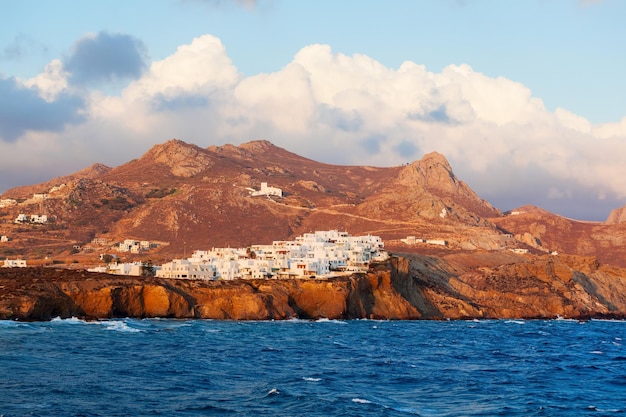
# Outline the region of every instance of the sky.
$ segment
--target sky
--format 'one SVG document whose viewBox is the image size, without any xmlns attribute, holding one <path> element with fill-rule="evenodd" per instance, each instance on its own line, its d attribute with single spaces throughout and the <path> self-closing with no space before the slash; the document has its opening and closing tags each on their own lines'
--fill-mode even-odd
<svg viewBox="0 0 626 417">
<path fill-rule="evenodd" d="M 100 163 L 114 167 L 139 157 L 154 145 L 175 138 L 204 147 L 265 139 L 292 152 L 327 164 L 393 166 L 409 163 L 434 150 L 446 156 L 456 175 L 486 200 L 504 212 L 529 203 L 565 216 L 583 220 L 605 220 L 611 210 L 626 205 L 626 62 L 626 0 L 608 0 L 115 0 L 82 2 L 73 0 L 3 0 L 0 36 L 0 194 L 15 186 L 35 184 Z"/>
</svg>

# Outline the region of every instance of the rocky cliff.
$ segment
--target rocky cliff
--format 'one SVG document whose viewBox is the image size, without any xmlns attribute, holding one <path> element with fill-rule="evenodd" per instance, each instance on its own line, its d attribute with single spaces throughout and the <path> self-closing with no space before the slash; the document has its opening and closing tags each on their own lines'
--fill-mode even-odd
<svg viewBox="0 0 626 417">
<path fill-rule="evenodd" d="M 90 319 L 121 317 L 149 317 L 260 320 L 299 318 L 308 319 L 324 318 L 335 319 L 454 319 L 485 318 L 626 317 L 626 270 L 600 266 L 594 259 L 574 257 L 528 257 L 503 253 L 485 253 L 481 257 L 460 255 L 441 257 L 414 255 L 410 258 L 394 257 L 387 263 L 375 266 L 367 273 L 325 280 L 265 280 L 209 281 L 177 280 L 137 277 L 121 277 L 77 271 L 47 269 L 43 268 L 9 269 L 0 271 L 0 319 L 35 320 L 48 320 L 54 317 L 81 317 Z"/>
</svg>

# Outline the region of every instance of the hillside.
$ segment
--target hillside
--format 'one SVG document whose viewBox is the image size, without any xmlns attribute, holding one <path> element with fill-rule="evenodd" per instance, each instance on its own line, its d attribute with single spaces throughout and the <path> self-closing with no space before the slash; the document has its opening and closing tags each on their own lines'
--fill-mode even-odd
<svg viewBox="0 0 626 417">
<path fill-rule="evenodd" d="M 1 209 L 2 233 L 12 238 L 5 255 L 34 256 L 57 256 L 65 251 L 69 253 L 75 245 L 84 248 L 95 237 L 115 242 L 127 239 L 146 240 L 159 243 L 159 248 L 152 251 L 150 257 L 163 258 L 182 255 L 186 249 L 244 245 L 288 238 L 317 229 L 342 229 L 354 234 L 372 233 L 391 241 L 411 235 L 448 240 L 453 248 L 465 246 L 496 249 L 507 245 L 507 241 L 486 217 L 499 215 L 498 211 L 476 196 L 467 185 L 455 177 L 443 155 L 431 154 L 407 166 L 385 168 L 329 165 L 303 158 L 265 141 L 256 141 L 237 146 L 212 146 L 206 149 L 174 139 L 152 148 L 140 158 L 111 169 L 91 169 L 34 186 L 16 188 L 5 193 L 2 197 L 18 199 L 18 205 Z M 15 225 L 11 222 L 19 213 L 48 215 L 50 222 L 45 225 Z M 259 189 L 262 182 L 282 189 L 283 197 L 268 196 L 250 197 L 250 189 Z M 45 201 L 28 198 L 34 192 L 41 193 L 61 184 L 66 186 L 50 193 Z"/>
<path fill-rule="evenodd" d="M 626 222 L 588 223 L 563 218 L 537 208 L 522 208 L 515 214 L 504 215 L 473 192 L 469 185 L 457 178 L 445 157 L 437 153 L 428 154 L 408 165 L 392 167 L 340 166 L 321 163 L 294 154 L 267 141 L 254 141 L 237 146 L 229 145 L 202 148 L 175 138 L 149 150 L 139 158 L 113 168 L 97 164 L 79 172 L 38 184 L 11 189 L 2 195 L 2 200 L 13 199 L 17 204 L 0 207 L 0 235 L 8 236 L 9 241 L 0 243 L 0 257 L 19 257 L 42 262 L 97 263 L 100 253 L 115 253 L 116 244 L 127 239 L 152 242 L 151 249 L 139 254 L 117 253 L 125 261 L 147 259 L 158 262 L 188 254 L 191 250 L 225 246 L 242 246 L 290 238 L 315 230 L 339 229 L 354 234 L 374 234 L 382 237 L 388 249 L 394 252 L 433 254 L 514 249 L 540 254 L 554 252 L 596 257 L 601 262 L 626 267 L 625 248 Z M 282 190 L 282 196 L 251 196 L 251 190 L 259 190 L 262 183 Z M 19 214 L 48 216 L 45 224 L 13 223 Z M 400 241 L 408 236 L 416 237 L 418 243 L 408 244 Z M 443 245 L 423 243 L 421 239 L 447 243 Z M 36 193 L 48 193 L 44 197 L 34 198 Z"/>
<path fill-rule="evenodd" d="M 626 266 L 626 223 L 592 222 L 581 221 L 565 218 L 533 206 L 525 206 L 512 211 L 505 216 L 489 219 L 504 231 L 513 234 L 515 239 L 537 250 L 547 253 L 556 252 L 560 254 L 572 254 L 582 256 L 592 256 L 597 258 L 599 262 L 622 267 Z"/>
</svg>

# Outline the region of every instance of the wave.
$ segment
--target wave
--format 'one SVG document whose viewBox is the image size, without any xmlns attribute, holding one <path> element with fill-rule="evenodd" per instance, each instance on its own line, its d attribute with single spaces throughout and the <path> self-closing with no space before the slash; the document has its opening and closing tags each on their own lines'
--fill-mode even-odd
<svg viewBox="0 0 626 417">
<path fill-rule="evenodd" d="M 331 319 L 325 318 L 321 318 L 314 321 L 317 323 L 331 323 L 340 324 L 344 325 L 349 323 L 348 322 L 344 320 Z"/>
<path fill-rule="evenodd" d="M 510 324 L 515 324 L 522 325 L 526 324 L 526 321 L 522 320 L 506 320 L 505 323 Z"/>
<path fill-rule="evenodd" d="M 128 319 L 97 320 L 92 321 L 84 320 L 76 317 L 64 318 L 56 317 L 51 320 L 51 324 L 88 325 L 96 325 L 103 326 L 105 330 L 117 331 L 122 332 L 128 332 L 133 333 L 142 332 L 142 330 L 129 326 L 126 320 L 130 320 Z"/>
<path fill-rule="evenodd" d="M 103 321 L 99 323 L 101 323 L 104 325 L 106 330 L 122 332 L 137 333 L 143 332 L 142 330 L 128 326 L 127 322 L 121 321 Z"/>
<path fill-rule="evenodd" d="M 352 398 L 352 400 L 351 401 L 355 403 L 366 404 L 372 404 L 372 402 L 368 400 L 360 398 Z"/>
<path fill-rule="evenodd" d="M 89 321 L 75 317 L 63 318 L 57 316 L 51 320 L 51 323 L 57 323 L 78 324 L 89 324 L 98 323 L 94 321 Z"/>
</svg>

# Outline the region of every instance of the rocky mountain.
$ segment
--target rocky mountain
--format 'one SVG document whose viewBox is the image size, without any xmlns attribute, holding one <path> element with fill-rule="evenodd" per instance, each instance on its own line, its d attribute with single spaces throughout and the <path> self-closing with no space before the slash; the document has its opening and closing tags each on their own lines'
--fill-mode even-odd
<svg viewBox="0 0 626 417">
<path fill-rule="evenodd" d="M 504 232 L 512 234 L 514 239 L 544 253 L 572 254 L 582 256 L 592 256 L 597 258 L 599 262 L 619 266 L 626 267 L 626 223 L 596 222 L 579 221 L 559 216 L 534 206 L 525 206 L 511 211 L 504 216 L 489 219 Z"/>
<path fill-rule="evenodd" d="M 9 242 L 0 243 L 0 257 L 23 257 L 35 261 L 95 263 L 101 253 L 114 253 L 114 243 L 129 239 L 154 242 L 156 246 L 142 254 L 122 254 L 123 260 L 148 259 L 158 262 L 185 255 L 192 250 L 224 246 L 243 246 L 290 238 L 315 230 L 339 229 L 354 234 L 380 235 L 391 252 L 432 254 L 513 249 L 539 255 L 553 252 L 596 257 L 602 263 L 626 267 L 626 224 L 617 213 L 607 223 L 589 223 L 564 218 L 537 208 L 526 207 L 504 214 L 476 195 L 469 186 L 455 176 L 452 168 L 443 155 L 434 152 L 408 165 L 392 167 L 340 166 L 321 163 L 300 156 L 265 141 L 254 141 L 238 146 L 228 145 L 203 148 L 175 139 L 152 148 L 139 158 L 113 168 L 98 164 L 76 173 L 39 184 L 12 189 L 0 196 L 4 200 L 14 200 L 17 204 L 0 206 L 0 235 L 9 236 Z M 13 221 L 20 214 L 46 214 L 49 222 L 42 224 L 17 224 Z M 282 196 L 269 195 L 253 196 L 251 191 L 260 189 L 262 183 L 282 190 Z M 34 198 L 34 193 L 47 193 L 46 198 Z"/>
<path fill-rule="evenodd" d="M 481 199 L 465 184 L 457 179 L 443 155 L 430 154 L 408 166 L 384 168 L 328 165 L 299 156 L 265 141 L 255 141 L 238 146 L 228 145 L 203 148 L 174 139 L 152 148 L 140 158 L 112 169 L 99 165 L 72 175 L 37 185 L 9 190 L 2 197 L 19 199 L 20 203 L 0 213 L 3 223 L 1 233 L 12 236 L 11 253 L 30 256 L 40 254 L 55 256 L 76 246 L 84 246 L 96 237 L 114 242 L 126 239 L 148 240 L 160 243 L 160 249 L 150 255 L 165 258 L 181 254 L 187 249 L 246 245 L 290 238 L 308 231 L 324 229 L 348 230 L 352 234 L 373 233 L 392 241 L 411 235 L 449 240 L 451 246 L 491 249 L 505 247 L 507 243 L 501 232 L 485 218 L 499 215 L 498 211 Z M 51 219 L 49 225 L 15 226 L 12 221 L 19 212 L 44 213 Z M 251 190 L 259 189 L 262 182 L 281 189 L 284 196 L 251 196 Z M 29 197 L 35 191 L 40 193 L 53 188 L 47 199 L 38 201 Z"/>
</svg>

